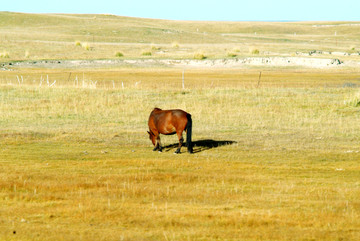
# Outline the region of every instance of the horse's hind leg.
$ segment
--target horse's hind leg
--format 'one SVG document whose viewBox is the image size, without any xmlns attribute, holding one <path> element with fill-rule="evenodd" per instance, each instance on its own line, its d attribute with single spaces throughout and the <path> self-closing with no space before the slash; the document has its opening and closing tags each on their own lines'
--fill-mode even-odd
<svg viewBox="0 0 360 241">
<path fill-rule="evenodd" d="M 179 144 L 177 150 L 176 149 L 175 154 L 181 153 L 180 152 L 181 148 L 183 144 L 184 140 L 182 136 L 182 132 L 181 134 L 178 134 L 179 140 Z"/>
</svg>

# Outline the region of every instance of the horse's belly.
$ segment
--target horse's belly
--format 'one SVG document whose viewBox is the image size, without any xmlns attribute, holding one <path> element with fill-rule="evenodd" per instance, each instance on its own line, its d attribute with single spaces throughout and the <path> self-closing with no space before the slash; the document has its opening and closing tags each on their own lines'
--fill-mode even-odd
<svg viewBox="0 0 360 241">
<path fill-rule="evenodd" d="M 170 134 L 175 134 L 176 132 L 176 128 L 174 126 L 170 126 L 166 128 L 164 132 L 166 132 L 163 134 L 172 135 Z"/>
</svg>

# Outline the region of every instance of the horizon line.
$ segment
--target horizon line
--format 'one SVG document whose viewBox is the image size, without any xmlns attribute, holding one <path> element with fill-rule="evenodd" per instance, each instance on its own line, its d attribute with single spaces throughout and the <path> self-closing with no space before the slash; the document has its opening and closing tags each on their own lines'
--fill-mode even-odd
<svg viewBox="0 0 360 241">
<path fill-rule="evenodd" d="M 12 11 L 2 10 L 4 11 L 0 11 L 0 12 L 7 13 L 29 14 L 61 14 L 65 15 L 69 14 L 82 15 L 110 15 L 120 17 L 137 18 L 146 19 L 176 21 L 183 21 L 204 22 L 275 22 L 285 22 L 283 23 L 290 22 L 288 23 L 295 22 L 360 22 L 360 20 L 285 20 L 287 19 L 279 20 L 222 20 L 194 19 L 177 19 L 161 18 L 149 17 L 135 16 L 121 15 L 110 13 L 91 13 L 61 12 L 24 12 Z"/>
</svg>

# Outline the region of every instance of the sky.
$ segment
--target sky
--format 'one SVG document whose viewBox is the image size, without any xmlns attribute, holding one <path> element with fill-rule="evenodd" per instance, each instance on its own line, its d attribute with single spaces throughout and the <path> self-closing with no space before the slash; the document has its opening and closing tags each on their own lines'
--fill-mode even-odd
<svg viewBox="0 0 360 241">
<path fill-rule="evenodd" d="M 245 1 L 241 0 L 158 0 L 99 0 L 95 1 L 87 0 L 61 0 L 57 1 L 39 0 L 0 0 L 0 11 L 22 12 L 29 13 L 74 13 L 111 14 L 124 16 L 175 20 L 192 20 L 215 21 L 360 21 L 360 0 L 249 0 Z"/>
</svg>

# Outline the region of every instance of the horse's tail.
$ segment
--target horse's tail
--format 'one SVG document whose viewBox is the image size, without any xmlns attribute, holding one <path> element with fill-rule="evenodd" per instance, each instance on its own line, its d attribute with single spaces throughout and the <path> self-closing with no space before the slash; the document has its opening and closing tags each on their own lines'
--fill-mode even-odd
<svg viewBox="0 0 360 241">
<path fill-rule="evenodd" d="M 186 141 L 188 152 L 191 153 L 193 152 L 192 143 L 191 138 L 192 140 L 192 119 L 190 114 L 187 114 L 187 118 L 186 133 Z"/>
</svg>

